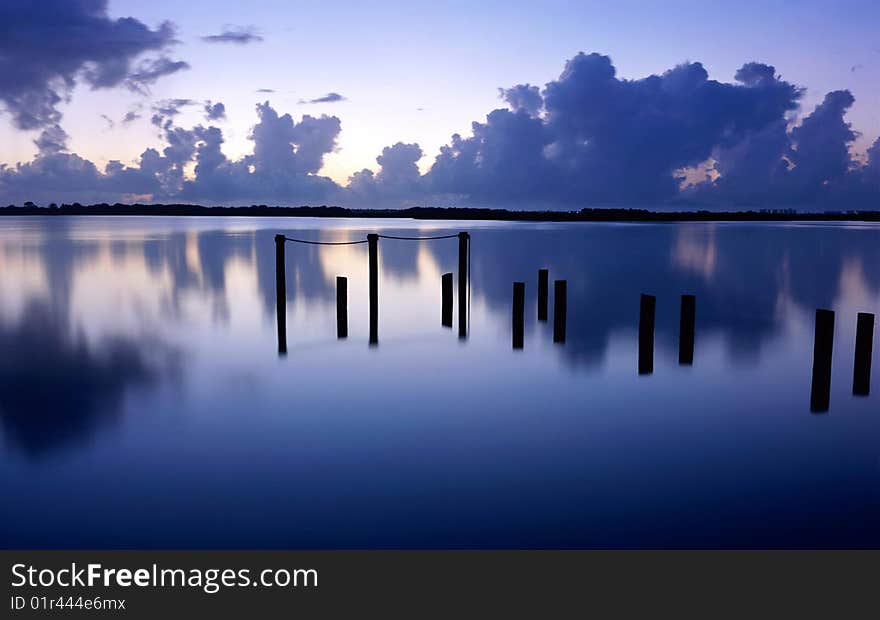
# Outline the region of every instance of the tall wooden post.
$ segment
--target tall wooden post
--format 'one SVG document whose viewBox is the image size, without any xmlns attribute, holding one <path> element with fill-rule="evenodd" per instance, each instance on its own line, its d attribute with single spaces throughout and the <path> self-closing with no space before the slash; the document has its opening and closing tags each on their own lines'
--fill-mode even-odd
<svg viewBox="0 0 880 620">
<path fill-rule="evenodd" d="M 870 380 L 872 356 L 872 346 L 874 326 L 874 314 L 868 313 L 858 313 L 857 324 L 854 366 L 853 389 L 853 395 L 868 396 L 870 392 Z"/>
<path fill-rule="evenodd" d="M 554 343 L 565 343 L 566 335 L 567 291 L 567 280 L 556 280 L 554 283 L 554 312 L 553 339 Z"/>
<path fill-rule="evenodd" d="M 445 327 L 451 328 L 453 324 L 453 273 L 444 273 L 441 278 L 442 292 L 441 324 Z"/>
<path fill-rule="evenodd" d="M 679 365 L 693 365 L 695 325 L 695 296 L 691 295 L 681 295 L 680 327 L 679 352 Z"/>
<path fill-rule="evenodd" d="M 468 334 L 467 328 L 468 312 L 467 294 L 468 290 L 468 255 L 470 235 L 466 232 L 458 232 L 459 243 L 458 270 L 458 304 L 459 324 L 458 335 L 460 339 L 466 339 Z"/>
<path fill-rule="evenodd" d="M 378 238 L 378 234 L 367 234 L 369 253 L 369 313 L 370 330 L 369 341 L 370 345 L 378 345 Z"/>
<path fill-rule="evenodd" d="M 512 326 L 512 345 L 514 349 L 522 349 L 524 342 L 524 304 L 525 282 L 513 282 L 513 289 Z"/>
<path fill-rule="evenodd" d="M 337 338 L 342 339 L 347 338 L 348 333 L 347 314 L 347 278 L 342 276 L 337 276 L 336 281 L 337 317 Z"/>
<path fill-rule="evenodd" d="M 539 321 L 547 321 L 548 317 L 548 285 L 549 273 L 547 269 L 539 269 L 538 274 L 538 294 L 537 317 Z"/>
<path fill-rule="evenodd" d="M 829 408 L 834 324 L 834 311 L 817 308 L 815 318 L 814 350 L 813 361 L 810 410 L 815 413 L 827 412 Z"/>
<path fill-rule="evenodd" d="M 287 351 L 286 328 L 286 285 L 285 262 L 285 237 L 281 234 L 276 234 L 274 238 L 275 242 L 276 256 L 276 301 L 278 344 L 278 349 L 279 355 L 286 355 Z"/>
<path fill-rule="evenodd" d="M 638 364 L 638 372 L 640 375 L 645 374 L 652 374 L 653 368 L 654 332 L 656 298 L 652 295 L 642 294 L 640 300 L 639 341 Z"/>
</svg>

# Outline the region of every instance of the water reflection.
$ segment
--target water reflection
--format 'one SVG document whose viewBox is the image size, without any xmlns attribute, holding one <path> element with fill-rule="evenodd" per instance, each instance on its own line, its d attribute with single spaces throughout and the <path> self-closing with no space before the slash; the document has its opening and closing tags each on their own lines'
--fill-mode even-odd
<svg viewBox="0 0 880 620">
<path fill-rule="evenodd" d="M 150 345 L 125 337 L 109 337 L 94 345 L 88 342 L 84 335 L 70 328 L 66 316 L 60 316 L 44 301 L 33 301 L 28 303 L 22 316 L 14 323 L 0 325 L 0 350 L 12 354 L 0 356 L 0 419 L 6 439 L 31 457 L 37 457 L 68 445 L 87 441 L 91 435 L 112 422 L 121 414 L 123 398 L 130 389 L 152 385 L 162 370 L 149 357 Z M 168 351 L 162 351 L 166 363 L 172 363 Z"/>
<path fill-rule="evenodd" d="M 0 422 L 5 441 L 0 456 L 0 491 L 22 497 L 34 482 L 37 465 L 54 469 L 39 480 L 67 499 L 69 527 L 54 521 L 55 544 L 103 545 L 110 533 L 89 528 L 98 492 L 113 487 L 115 522 L 137 524 L 114 533 L 118 545 L 296 546 L 500 546 L 757 545 L 749 519 L 759 515 L 767 539 L 864 544 L 877 532 L 833 527 L 841 513 L 876 522 L 876 416 L 869 415 L 873 316 L 880 294 L 880 246 L 874 226 L 529 224 L 153 218 L 6 218 L 0 222 Z M 461 342 L 450 328 L 459 305 L 459 243 L 457 238 L 419 242 L 379 239 L 377 261 L 379 350 L 370 350 L 368 245 L 288 247 L 284 258 L 287 356 L 277 357 L 275 233 L 328 242 L 364 239 L 369 231 L 400 236 L 453 234 L 470 230 L 470 334 Z M 43 544 L 39 501 L 25 499 L 4 517 L 0 543 Z M 817 308 L 835 310 L 830 357 L 819 350 L 818 374 L 813 374 Z M 157 493 L 174 509 L 174 521 L 150 526 L 142 498 Z M 659 539 L 653 515 L 673 524 L 682 505 L 692 506 L 686 528 L 670 525 Z M 819 520 L 789 528 L 808 505 Z M 811 394 L 819 387 L 813 408 L 827 408 L 832 415 L 810 416 Z M 225 519 L 205 529 L 206 515 L 221 510 Z M 650 310 L 639 305 L 642 293 L 652 295 Z M 513 282 L 525 284 L 514 305 Z M 847 503 L 833 492 L 846 487 Z"/>
</svg>

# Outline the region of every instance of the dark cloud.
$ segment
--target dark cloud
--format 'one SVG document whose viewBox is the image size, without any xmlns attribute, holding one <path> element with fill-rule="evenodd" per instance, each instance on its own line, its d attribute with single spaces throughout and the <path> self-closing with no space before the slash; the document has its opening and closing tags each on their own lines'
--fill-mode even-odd
<svg viewBox="0 0 880 620">
<path fill-rule="evenodd" d="M 226 118 L 226 113 L 224 104 L 220 102 L 212 103 L 210 100 L 205 102 L 204 109 L 205 117 L 207 121 L 218 120 L 222 120 Z"/>
<path fill-rule="evenodd" d="M 611 205 L 664 207 L 796 206 L 800 208 L 855 208 L 880 201 L 880 145 L 875 143 L 862 160 L 850 152 L 857 133 L 845 119 L 854 97 L 847 91 L 832 91 L 816 109 L 799 118 L 803 89 L 782 79 L 773 66 L 755 62 L 744 63 L 731 82 L 712 80 L 701 63 L 684 63 L 661 74 L 638 79 L 620 79 L 609 57 L 596 54 L 579 54 L 567 62 L 561 75 L 541 88 L 524 83 L 499 92 L 508 107 L 491 111 L 482 122 L 473 122 L 469 135 L 454 134 L 423 176 L 416 164 L 424 154 L 418 144 L 398 143 L 385 148 L 376 161 L 379 169 L 359 171 L 344 188 L 319 174 L 326 155 L 334 151 L 341 127 L 338 117 L 280 114 L 267 102 L 257 105 L 258 121 L 250 133 L 254 152 L 234 161 L 223 154 L 224 132 L 209 123 L 219 117 L 223 104 L 185 99 L 163 100 L 154 105 L 154 121 L 168 146 L 144 151 L 137 163 L 126 166 L 116 162 L 100 171 L 91 162 L 64 152 L 65 133 L 54 125 L 46 126 L 39 140 L 40 154 L 33 162 L 0 168 L 0 193 L 5 199 L 32 199 L 59 191 L 80 196 L 148 194 L 154 199 L 233 204 L 247 202 L 283 204 L 330 203 L 361 206 L 401 204 L 567 208 Z M 202 105 L 210 126 L 180 127 L 175 123 L 182 107 Z M 332 93 L 320 100 L 340 100 L 341 96 Z"/>
<path fill-rule="evenodd" d="M 345 101 L 346 97 L 343 96 L 338 93 L 334 92 L 330 92 L 323 96 L 313 99 L 307 100 L 301 99 L 298 103 L 302 104 L 331 103 Z"/>
<path fill-rule="evenodd" d="M 127 78 L 126 83 L 130 88 L 139 92 L 146 93 L 148 86 L 154 83 L 160 78 L 189 68 L 189 64 L 184 61 L 174 61 L 164 56 L 156 59 L 147 60 L 141 63 L 135 71 Z"/>
<path fill-rule="evenodd" d="M 277 92 L 273 89 L 269 88 L 260 88 L 255 91 L 255 92 L 260 93 L 272 93 Z"/>
<path fill-rule="evenodd" d="M 242 45 L 264 41 L 263 39 L 253 27 L 248 26 L 246 27 L 226 27 L 221 33 L 202 37 L 202 40 L 209 43 L 230 43 Z"/>
<path fill-rule="evenodd" d="M 0 4 L 0 22 L 2 29 L 0 40 L 0 99 L 20 130 L 43 129 L 58 125 L 62 119 L 57 105 L 67 98 L 77 82 L 81 81 L 96 89 L 126 84 L 134 88 L 143 88 L 162 76 L 184 68 L 185 64 L 161 55 L 157 58 L 143 60 L 135 67 L 134 62 L 145 53 L 166 51 L 174 42 L 174 26 L 166 21 L 154 30 L 132 17 L 113 19 L 107 15 L 107 0 L 8 0 Z"/>
<path fill-rule="evenodd" d="M 537 115 L 543 105 L 543 101 L 539 87 L 526 84 L 520 84 L 508 89 L 499 89 L 499 94 L 504 101 L 515 111 L 523 110 L 531 115 Z"/>
<path fill-rule="evenodd" d="M 424 194 L 424 181 L 416 164 L 424 155 L 418 144 L 407 144 L 399 142 L 392 146 L 384 148 L 381 155 L 375 158 L 381 169 L 375 175 L 371 170 L 365 169 L 356 173 L 350 178 L 348 189 L 359 200 L 369 204 L 379 204 L 407 199 Z"/>
</svg>

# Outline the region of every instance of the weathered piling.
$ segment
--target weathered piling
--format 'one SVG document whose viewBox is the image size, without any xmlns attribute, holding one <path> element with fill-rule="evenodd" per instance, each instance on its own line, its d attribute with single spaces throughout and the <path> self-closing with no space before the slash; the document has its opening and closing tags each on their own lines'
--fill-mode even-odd
<svg viewBox="0 0 880 620">
<path fill-rule="evenodd" d="M 347 305 L 347 278 L 342 276 L 337 276 L 336 281 L 337 320 L 337 338 L 342 339 L 347 338 L 348 334 Z"/>
<path fill-rule="evenodd" d="M 287 351 L 286 326 L 286 284 L 285 261 L 285 237 L 281 234 L 276 234 L 274 238 L 275 242 L 276 256 L 276 262 L 275 266 L 276 274 L 276 301 L 278 344 L 278 349 L 279 355 L 285 355 Z"/>
<path fill-rule="evenodd" d="M 554 343 L 565 343 L 566 335 L 567 294 L 567 280 L 554 280 L 554 308 L 553 339 Z"/>
<path fill-rule="evenodd" d="M 525 282 L 513 282 L 513 289 L 512 329 L 513 336 L 512 339 L 512 345 L 514 349 L 522 349 L 524 341 L 524 312 Z"/>
<path fill-rule="evenodd" d="M 642 294 L 640 300 L 639 338 L 638 369 L 639 375 L 653 373 L 653 359 L 655 315 L 656 298 L 652 295 Z"/>
<path fill-rule="evenodd" d="M 680 329 L 679 348 L 679 365 L 693 365 L 695 325 L 695 295 L 683 294 L 681 298 Z"/>
<path fill-rule="evenodd" d="M 874 313 L 858 313 L 854 362 L 853 394 L 859 396 L 868 396 L 870 392 L 870 380 L 872 356 L 872 346 L 874 326 Z"/>
<path fill-rule="evenodd" d="M 442 326 L 451 328 L 453 325 L 453 273 L 444 273 L 441 278 L 442 290 L 442 305 L 441 320 Z"/>
<path fill-rule="evenodd" d="M 369 255 L 369 345 L 374 345 L 378 344 L 378 238 L 378 234 L 371 233 L 367 235 Z"/>
<path fill-rule="evenodd" d="M 815 316 L 815 329 L 810 408 L 812 412 L 819 413 L 827 412 L 829 408 L 834 324 L 834 311 L 817 308 Z"/>
<path fill-rule="evenodd" d="M 467 300 L 468 284 L 468 271 L 469 249 L 470 235 L 466 232 L 458 232 L 459 243 L 458 258 L 458 303 L 459 325 L 458 335 L 460 339 L 467 339 L 468 306 Z"/>
<path fill-rule="evenodd" d="M 538 294 L 537 317 L 539 321 L 548 321 L 548 293 L 549 271 L 546 269 L 539 269 L 538 274 Z"/>
</svg>

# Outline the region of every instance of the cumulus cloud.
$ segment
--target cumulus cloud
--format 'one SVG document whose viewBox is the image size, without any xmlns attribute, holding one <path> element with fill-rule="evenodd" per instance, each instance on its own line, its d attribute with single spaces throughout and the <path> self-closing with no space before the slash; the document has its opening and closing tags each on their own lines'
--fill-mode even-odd
<svg viewBox="0 0 880 620">
<path fill-rule="evenodd" d="M 202 37 L 202 40 L 209 43 L 229 43 L 242 45 L 259 42 L 263 41 L 263 37 L 251 26 L 238 27 L 232 26 L 227 26 L 218 34 L 210 35 Z"/>
<path fill-rule="evenodd" d="M 523 110 L 531 115 L 537 115 L 543 105 L 543 101 L 539 87 L 526 84 L 520 84 L 508 89 L 499 88 L 499 96 L 515 111 Z"/>
<path fill-rule="evenodd" d="M 164 22 L 154 29 L 131 17 L 112 19 L 107 15 L 107 0 L 10 0 L 0 4 L 0 22 L 3 26 L 3 35 L 0 39 L 0 101 L 11 116 L 16 127 L 26 130 L 45 129 L 59 125 L 62 117 L 57 105 L 67 99 L 74 86 L 81 81 L 94 88 L 108 88 L 123 84 L 140 90 L 160 77 L 185 68 L 186 63 L 171 60 L 163 53 L 175 43 L 172 22 Z M 158 58 L 146 59 L 140 57 L 150 52 L 159 54 Z"/>
<path fill-rule="evenodd" d="M 424 154 L 418 144 L 408 144 L 399 142 L 389 147 L 385 147 L 376 160 L 380 167 L 379 172 L 375 174 L 367 168 L 354 174 L 349 180 L 348 189 L 360 203 L 375 204 L 404 201 L 424 194 L 424 181 L 416 164 Z"/>
<path fill-rule="evenodd" d="M 641 79 L 621 79 L 607 55 L 579 54 L 568 61 L 559 77 L 542 87 L 522 83 L 499 92 L 507 107 L 492 110 L 465 135 L 455 134 L 434 159 L 426 175 L 417 167 L 424 154 L 419 144 L 399 142 L 385 148 L 376 160 L 377 169 L 354 173 L 345 188 L 320 175 L 326 155 L 335 151 L 342 124 L 338 117 L 282 114 L 267 102 L 256 105 L 257 121 L 250 134 L 252 153 L 235 160 L 223 153 L 224 135 L 212 122 L 225 113 L 222 104 L 186 99 L 163 100 L 154 105 L 154 123 L 161 131 L 166 147 L 144 150 L 138 161 L 127 166 L 113 161 L 102 171 L 88 161 L 63 151 L 66 135 L 55 125 L 46 126 L 38 142 L 40 153 L 33 162 L 0 168 L 0 197 L 60 201 L 65 197 L 147 195 L 152 199 L 232 204 L 253 203 L 293 204 L 328 203 L 364 206 L 402 204 L 568 208 L 611 205 L 662 207 L 796 206 L 800 208 L 855 208 L 880 202 L 880 140 L 860 159 L 850 152 L 857 133 L 845 119 L 854 97 L 847 91 L 831 91 L 815 109 L 803 114 L 800 104 L 804 89 L 781 78 L 771 64 L 746 62 L 728 82 L 711 79 L 701 63 L 689 62 Z M 181 108 L 200 104 L 207 122 L 188 129 L 177 125 Z"/>
<path fill-rule="evenodd" d="M 222 120 L 226 118 L 226 113 L 224 104 L 220 102 L 213 103 L 209 100 L 205 102 L 204 109 L 205 117 L 207 121 L 218 120 Z"/>
<path fill-rule="evenodd" d="M 338 102 L 345 101 L 347 98 L 338 93 L 334 92 L 330 92 L 325 95 L 324 96 L 308 100 L 300 99 L 299 104 L 333 103 Z"/>
</svg>

